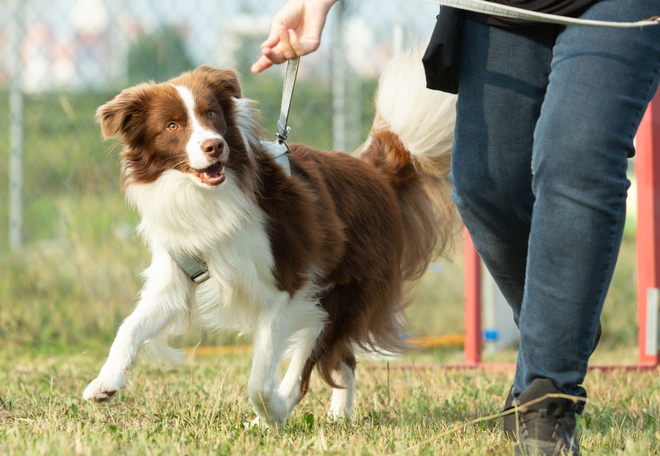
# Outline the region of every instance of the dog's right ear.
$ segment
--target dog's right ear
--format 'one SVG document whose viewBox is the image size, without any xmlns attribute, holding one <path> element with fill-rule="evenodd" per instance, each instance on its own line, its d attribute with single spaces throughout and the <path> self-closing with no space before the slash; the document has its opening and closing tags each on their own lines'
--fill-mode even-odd
<svg viewBox="0 0 660 456">
<path fill-rule="evenodd" d="M 96 112 L 96 119 L 100 123 L 103 137 L 106 139 L 117 135 L 124 135 L 128 126 L 133 118 L 140 113 L 145 112 L 148 104 L 150 89 L 151 85 L 145 83 L 124 90 L 111 101 L 99 107 Z"/>
</svg>

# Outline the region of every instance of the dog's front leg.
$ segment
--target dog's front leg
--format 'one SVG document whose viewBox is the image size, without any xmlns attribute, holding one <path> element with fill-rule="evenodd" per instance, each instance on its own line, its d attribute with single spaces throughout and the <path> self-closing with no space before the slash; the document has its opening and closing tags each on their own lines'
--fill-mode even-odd
<svg viewBox="0 0 660 456">
<path fill-rule="evenodd" d="M 266 427 L 275 427 L 278 431 L 282 429 L 290 411 L 278 390 L 279 385 L 276 374 L 286 348 L 286 343 L 291 334 L 287 327 L 287 322 L 280 313 L 263 318 L 255 333 L 252 369 L 248 385 L 248 392 L 251 403 L 258 417 L 254 424 L 260 424 Z"/>
<path fill-rule="evenodd" d="M 84 389 L 83 399 L 100 403 L 109 400 L 126 384 L 128 376 L 144 343 L 155 336 L 176 318 L 184 318 L 193 292 L 193 283 L 178 267 L 164 250 L 154 251 L 152 263 L 145 272 L 146 282 L 141 292 L 141 297 L 134 311 L 122 324 L 110 349 L 109 355 L 97 378 Z"/>
<path fill-rule="evenodd" d="M 285 375 L 279 387 L 279 392 L 286 408 L 286 415 L 290 415 L 293 410 L 307 390 L 309 379 L 314 363 L 310 364 L 310 358 L 315 347 L 319 336 L 324 328 L 325 312 L 320 313 L 315 306 L 309 310 L 319 315 L 311 315 L 315 319 L 309 318 L 310 326 L 297 332 L 291 343 L 292 348 L 291 355 L 291 359 Z"/>
</svg>

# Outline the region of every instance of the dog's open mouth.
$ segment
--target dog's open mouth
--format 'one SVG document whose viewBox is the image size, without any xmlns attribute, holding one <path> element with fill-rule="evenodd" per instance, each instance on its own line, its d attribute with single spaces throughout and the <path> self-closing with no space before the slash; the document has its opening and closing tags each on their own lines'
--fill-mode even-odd
<svg viewBox="0 0 660 456">
<path fill-rule="evenodd" d="M 222 183 L 225 179 L 225 166 L 221 162 L 217 162 L 207 168 L 203 169 L 191 169 L 192 173 L 196 175 L 200 180 L 203 183 L 210 186 L 214 186 Z"/>
</svg>

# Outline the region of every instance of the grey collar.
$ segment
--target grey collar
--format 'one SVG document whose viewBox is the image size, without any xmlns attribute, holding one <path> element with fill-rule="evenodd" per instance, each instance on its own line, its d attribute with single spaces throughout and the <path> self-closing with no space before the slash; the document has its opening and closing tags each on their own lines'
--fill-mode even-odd
<svg viewBox="0 0 660 456">
<path fill-rule="evenodd" d="M 169 255 L 177 264 L 191 279 L 195 283 L 200 284 L 206 281 L 210 278 L 207 265 L 205 263 L 195 256 L 181 253 L 174 249 L 171 244 L 167 244 L 165 247 Z"/>
</svg>

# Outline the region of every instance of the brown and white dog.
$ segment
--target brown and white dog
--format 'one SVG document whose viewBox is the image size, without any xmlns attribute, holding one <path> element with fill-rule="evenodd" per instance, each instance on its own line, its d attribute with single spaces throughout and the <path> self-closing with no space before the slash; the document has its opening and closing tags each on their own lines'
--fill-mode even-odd
<svg viewBox="0 0 660 456">
<path fill-rule="evenodd" d="M 208 329 L 228 329 L 254 335 L 254 351 L 248 393 L 259 424 L 280 429 L 308 388 L 313 367 L 333 389 L 329 415 L 335 418 L 352 416 L 356 352 L 373 351 L 390 353 L 405 350 L 403 309 L 406 303 L 405 291 L 426 269 L 430 261 L 444 249 L 452 230 L 452 209 L 446 184 L 454 121 L 455 97 L 426 89 L 419 55 L 412 53 L 395 60 L 383 74 L 377 97 L 377 114 L 370 136 L 355 156 L 337 152 L 321 152 L 302 145 L 291 145 L 289 177 L 264 146 L 255 103 L 242 97 L 235 71 L 202 67 L 161 84 L 142 84 L 125 90 L 97 111 L 104 137 L 118 136 L 122 145 L 122 181 L 127 198 L 142 216 L 138 229 L 153 254 L 136 309 L 122 324 L 100 373 L 84 390 L 84 399 L 105 402 L 126 385 L 129 373 L 143 347 L 170 361 L 180 361 L 184 354 L 167 346 L 167 336 L 182 333 L 192 322 Z M 208 267 L 211 279 L 198 285 L 178 267 L 167 250 L 200 258 Z M 277 371 L 286 356 L 291 357 L 284 377 L 278 378 Z"/>
</svg>

